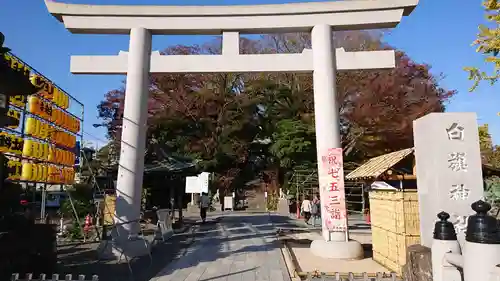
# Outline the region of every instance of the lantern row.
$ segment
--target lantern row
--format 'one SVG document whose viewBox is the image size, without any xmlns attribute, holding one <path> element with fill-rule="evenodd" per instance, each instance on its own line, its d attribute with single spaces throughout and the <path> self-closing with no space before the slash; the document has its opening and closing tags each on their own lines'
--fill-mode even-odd
<svg viewBox="0 0 500 281">
<path fill-rule="evenodd" d="M 39 98 L 35 96 L 30 96 L 28 99 L 28 112 L 32 114 L 48 121 L 75 134 L 77 134 L 80 130 L 80 120 L 72 115 L 53 106 L 49 102 Z M 24 100 L 24 96 L 15 96 L 10 98 L 8 102 L 18 108 L 24 108 L 26 104 Z M 19 126 L 21 116 L 19 111 L 13 109 L 9 109 L 8 115 L 18 121 L 14 124 L 8 127 L 15 129 Z"/>
<path fill-rule="evenodd" d="M 25 134 L 29 135 L 42 140 L 69 148 L 74 148 L 76 144 L 76 136 L 70 134 L 64 131 L 60 130 L 48 123 L 37 119 L 33 117 L 29 117 L 26 119 L 25 130 Z"/>
<path fill-rule="evenodd" d="M 68 109 L 70 105 L 70 99 L 68 95 L 63 91 L 59 89 L 49 81 L 42 76 L 31 72 L 30 68 L 26 65 L 10 54 L 6 54 L 5 57 L 6 61 L 9 63 L 11 68 L 21 71 L 24 75 L 28 77 L 33 85 L 39 89 L 38 94 L 45 99 L 50 101 L 62 109 Z"/>
<path fill-rule="evenodd" d="M 61 149 L 47 143 L 44 143 L 29 139 L 24 139 L 15 135 L 4 132 L 0 132 L 0 152 L 13 154 L 16 157 L 24 157 L 41 161 L 67 166 L 74 166 L 76 155 L 71 151 Z"/>
<path fill-rule="evenodd" d="M 64 111 L 60 110 L 56 107 L 52 106 L 50 102 L 46 101 L 35 96 L 29 96 L 28 99 L 28 112 L 40 117 L 55 124 L 60 127 L 65 129 L 73 133 L 78 133 L 80 130 L 80 121 L 76 118 Z"/>
<path fill-rule="evenodd" d="M 24 133 L 36 138 L 70 148 L 74 148 L 76 143 L 76 136 L 59 129 L 51 124 L 35 118 L 33 117 L 28 117 L 26 121 Z M 18 122 L 11 124 L 5 127 L 13 130 L 18 129 L 21 117 L 21 112 L 13 109 L 9 109 L 7 115 Z"/>
<path fill-rule="evenodd" d="M 66 111 L 70 106 L 70 96 L 56 86 L 43 76 L 38 74 L 15 56 L 8 54 L 5 57 L 11 68 L 22 72 L 38 90 L 35 94 L 28 97 L 21 95 L 9 97 L 9 102 L 13 107 L 6 113 L 13 120 L 6 128 L 14 130 L 18 128 L 21 122 L 21 117 L 25 118 L 21 130 L 21 134 L 25 134 L 29 137 L 25 139 L 19 136 L 5 132 L 0 132 L 0 152 L 8 152 L 8 180 L 14 180 L 58 184 L 72 184 L 74 180 L 74 167 L 76 156 L 74 150 L 76 143 L 76 136 L 81 130 L 80 119 Z"/>
<path fill-rule="evenodd" d="M 25 181 L 45 183 L 62 184 L 73 184 L 74 182 L 75 173 L 74 168 L 68 167 L 58 167 L 54 165 L 48 164 L 38 164 L 25 162 L 21 162 L 16 160 L 8 160 L 8 179 L 13 181 L 20 180 Z"/>
</svg>

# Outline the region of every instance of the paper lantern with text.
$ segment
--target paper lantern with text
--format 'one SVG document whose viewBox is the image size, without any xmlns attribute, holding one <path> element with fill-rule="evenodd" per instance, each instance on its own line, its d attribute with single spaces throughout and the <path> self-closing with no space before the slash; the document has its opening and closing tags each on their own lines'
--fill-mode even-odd
<svg viewBox="0 0 500 281">
<path fill-rule="evenodd" d="M 26 181 L 31 181 L 33 177 L 36 177 L 36 171 L 34 171 L 33 166 L 33 164 L 28 162 L 24 162 L 22 165 L 22 167 L 21 180 Z"/>
<path fill-rule="evenodd" d="M 8 174 L 7 179 L 12 180 L 17 180 L 21 179 L 22 165 L 23 164 L 19 161 L 15 160 L 9 160 L 7 166 L 8 164 Z"/>
<path fill-rule="evenodd" d="M 7 150 L 12 153 L 17 155 L 21 155 L 24 145 L 24 139 L 19 136 L 11 135 L 10 134 L 11 142 L 10 149 Z"/>
<path fill-rule="evenodd" d="M 20 123 L 21 116 L 21 112 L 12 108 L 8 110 L 6 118 L 7 118 L 6 122 L 5 122 L 4 126 L 11 129 L 16 129 L 19 127 Z"/>
<path fill-rule="evenodd" d="M 57 167 L 53 165 L 49 165 L 48 167 L 47 182 L 52 183 L 57 183 L 60 176 L 59 177 L 59 172 Z"/>
<path fill-rule="evenodd" d="M 27 119 L 26 117 L 25 130 L 25 134 L 29 135 L 34 136 L 38 135 L 38 130 L 39 130 L 38 126 L 39 126 L 38 120 L 33 117 L 28 117 Z"/>
<path fill-rule="evenodd" d="M 48 149 L 48 153 L 47 160 L 52 163 L 55 163 L 56 161 L 56 148 L 54 146 L 50 145 Z"/>
<path fill-rule="evenodd" d="M 37 74 L 33 74 L 29 77 L 31 82 L 38 90 L 38 94 L 42 97 L 46 99 L 51 100 L 53 96 L 54 86 L 42 76 Z"/>
<path fill-rule="evenodd" d="M 41 176 L 40 181 L 43 182 L 47 182 L 48 169 L 47 165 L 40 165 L 41 167 Z"/>
<path fill-rule="evenodd" d="M 36 96 L 33 95 L 28 97 L 28 112 L 29 112 L 36 115 L 40 115 L 40 105 L 41 99 Z"/>
<path fill-rule="evenodd" d="M 50 127 L 51 127 L 48 123 L 44 122 L 40 122 L 38 134 L 38 137 L 45 140 L 48 138 L 50 131 Z"/>
<path fill-rule="evenodd" d="M 23 150 L 23 156 L 30 157 L 34 154 L 34 141 L 30 139 L 28 139 L 24 141 Z"/>
<path fill-rule="evenodd" d="M 9 99 L 9 103 L 15 106 L 20 108 L 24 108 L 24 107 L 26 103 L 26 97 L 22 95 L 16 95 L 14 96 L 10 96 Z"/>
</svg>

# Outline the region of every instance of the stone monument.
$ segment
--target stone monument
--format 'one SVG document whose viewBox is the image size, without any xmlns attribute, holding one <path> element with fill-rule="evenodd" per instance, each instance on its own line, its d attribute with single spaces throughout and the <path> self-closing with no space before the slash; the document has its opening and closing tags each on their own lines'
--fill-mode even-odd
<svg viewBox="0 0 500 281">
<path fill-rule="evenodd" d="M 419 201 L 421 244 L 427 247 L 432 247 L 434 224 L 436 220 L 436 214 L 443 211 L 450 214 L 450 220 L 455 226 L 459 241 L 465 241 L 464 232 L 467 226 L 467 216 L 474 214 L 470 207 L 473 202 L 480 200 L 483 196 L 482 165 L 479 144 L 477 117 L 475 113 L 431 113 L 414 121 L 413 125 L 417 182 Z"/>
</svg>

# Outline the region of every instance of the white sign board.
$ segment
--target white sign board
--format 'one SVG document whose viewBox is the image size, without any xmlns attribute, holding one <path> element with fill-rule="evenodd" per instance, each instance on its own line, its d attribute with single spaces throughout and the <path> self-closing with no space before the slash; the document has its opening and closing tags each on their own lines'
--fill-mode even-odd
<svg viewBox="0 0 500 281">
<path fill-rule="evenodd" d="M 450 214 L 450 220 L 455 226 L 460 241 L 464 240 L 467 218 L 474 213 L 470 205 L 483 197 L 482 165 L 479 144 L 477 117 L 475 113 L 431 113 L 413 122 L 417 183 L 419 202 L 421 244 L 431 248 L 435 221 L 439 212 L 444 211 Z"/>
<path fill-rule="evenodd" d="M 207 172 L 203 172 L 198 175 L 198 176 L 200 183 L 202 192 L 204 192 L 208 193 L 209 187 L 209 179 L 210 173 Z"/>
<path fill-rule="evenodd" d="M 205 173 L 202 173 L 197 176 L 186 177 L 186 181 L 185 192 L 188 193 L 204 193 L 202 192 L 208 193 L 209 179 L 209 173 L 203 172 Z"/>
<path fill-rule="evenodd" d="M 185 192 L 188 193 L 202 193 L 201 183 L 198 177 L 196 176 L 192 176 L 190 177 L 186 177 L 185 184 Z"/>
<path fill-rule="evenodd" d="M 230 196 L 225 196 L 224 199 L 224 210 L 228 209 L 233 210 L 234 207 L 233 206 L 234 198 Z"/>
</svg>

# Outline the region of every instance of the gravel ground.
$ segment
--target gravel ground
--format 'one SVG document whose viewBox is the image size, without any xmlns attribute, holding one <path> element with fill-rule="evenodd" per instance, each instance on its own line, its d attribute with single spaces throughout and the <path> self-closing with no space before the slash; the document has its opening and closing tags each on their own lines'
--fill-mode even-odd
<svg viewBox="0 0 500 281">
<path fill-rule="evenodd" d="M 90 280 L 92 275 L 98 275 L 100 281 L 148 281 L 169 263 L 183 255 L 192 242 L 190 231 L 187 230 L 176 234 L 165 243 L 159 243 L 152 248 L 152 259 L 148 256 L 139 257 L 130 261 L 130 266 L 132 270 L 132 275 L 125 260 L 118 262 L 118 260 L 99 260 L 97 254 L 97 249 L 99 242 L 65 244 L 58 246 L 58 273 L 62 276 L 68 274 L 75 276 L 83 274 Z M 188 229 L 196 226 L 195 221 L 187 221 Z"/>
</svg>

